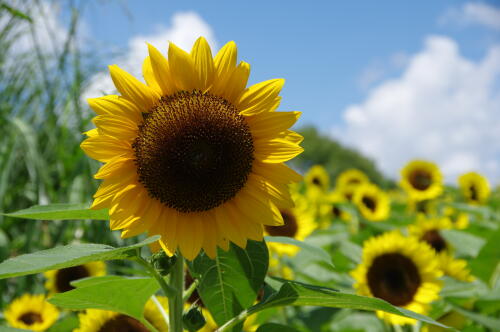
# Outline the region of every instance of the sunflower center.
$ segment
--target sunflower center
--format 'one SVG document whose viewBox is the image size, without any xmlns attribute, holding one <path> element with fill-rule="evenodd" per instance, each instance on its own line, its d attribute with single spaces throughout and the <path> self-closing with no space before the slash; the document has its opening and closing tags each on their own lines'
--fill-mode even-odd
<svg viewBox="0 0 500 332">
<path fill-rule="evenodd" d="M 135 319 L 131 317 L 124 315 L 119 315 L 115 317 L 105 322 L 105 323 L 97 332 L 149 332 L 149 330 L 141 323 Z"/>
<path fill-rule="evenodd" d="M 440 252 L 446 249 L 447 248 L 447 244 L 445 240 L 440 234 L 437 230 L 432 230 L 425 232 L 425 233 L 421 238 L 421 240 L 427 242 L 436 252 Z"/>
<path fill-rule="evenodd" d="M 312 183 L 317 186 L 321 186 L 322 185 L 321 180 L 317 177 L 315 177 L 312 179 Z"/>
<path fill-rule="evenodd" d="M 26 312 L 20 316 L 18 320 L 23 322 L 24 324 L 28 325 L 32 325 L 36 323 L 40 323 L 43 322 L 42 316 L 39 313 L 35 312 Z"/>
<path fill-rule="evenodd" d="M 284 221 L 284 225 L 280 226 L 270 226 L 266 225 L 265 227 L 267 232 L 272 236 L 284 236 L 293 238 L 297 235 L 298 227 L 297 220 L 295 216 L 291 211 L 287 210 L 279 210 L 282 216 Z"/>
<path fill-rule="evenodd" d="M 55 281 L 56 287 L 58 292 L 66 292 L 75 288 L 69 283 L 72 281 L 84 278 L 90 276 L 89 271 L 85 267 L 80 265 L 80 266 L 69 267 L 58 270 L 56 274 Z"/>
<path fill-rule="evenodd" d="M 359 179 L 355 178 L 350 178 L 352 179 L 349 179 L 347 183 L 350 185 L 356 185 L 361 183 Z"/>
<path fill-rule="evenodd" d="M 469 188 L 470 194 L 470 200 L 474 201 L 478 201 L 478 194 L 475 186 L 473 185 L 472 184 Z"/>
<path fill-rule="evenodd" d="M 342 211 L 341 210 L 338 206 L 334 205 L 333 204 L 331 211 L 331 212 L 335 219 L 336 218 L 340 218 L 341 216 Z"/>
<path fill-rule="evenodd" d="M 375 212 L 376 208 L 376 200 L 369 196 L 363 196 L 362 201 L 362 202 L 371 212 Z"/>
<path fill-rule="evenodd" d="M 133 146 L 135 153 L 139 180 L 147 190 L 150 196 L 157 199 L 165 205 L 181 212 L 198 212 L 212 209 L 233 198 L 245 184 L 252 167 L 254 147 L 250 129 L 245 119 L 234 106 L 224 99 L 207 93 L 181 91 L 172 96 L 162 97 L 159 103 L 145 118 Z"/>
<path fill-rule="evenodd" d="M 409 177 L 409 181 L 411 184 L 415 189 L 423 191 L 427 189 L 431 186 L 432 182 L 432 178 L 430 174 L 426 171 L 422 170 L 416 170 L 411 173 Z"/>
<path fill-rule="evenodd" d="M 389 253 L 378 256 L 374 259 L 372 264 L 369 269 L 367 275 L 368 284 L 371 291 L 374 296 L 383 299 L 396 306 L 404 306 L 411 302 L 421 283 L 420 275 L 416 266 L 412 260 L 403 255 L 396 253 Z"/>
</svg>

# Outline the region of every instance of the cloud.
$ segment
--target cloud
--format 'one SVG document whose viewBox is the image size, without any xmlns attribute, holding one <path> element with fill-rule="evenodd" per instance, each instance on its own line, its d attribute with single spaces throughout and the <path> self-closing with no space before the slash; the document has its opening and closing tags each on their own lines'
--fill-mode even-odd
<svg viewBox="0 0 500 332">
<path fill-rule="evenodd" d="M 476 24 L 485 26 L 496 30 L 500 30 L 500 9 L 481 2 L 472 2 L 470 3 L 466 3 L 460 8 L 454 8 L 450 9 L 440 18 L 439 22 L 443 24 L 447 24 L 449 23 L 463 25 Z"/>
<path fill-rule="evenodd" d="M 375 61 L 365 68 L 363 70 L 357 79 L 358 85 L 362 90 L 365 90 L 372 87 L 373 85 L 389 75 L 393 75 L 395 71 L 402 69 L 407 63 L 408 57 L 404 52 L 399 52 L 392 55 L 389 59 L 384 61 L 380 60 Z"/>
<path fill-rule="evenodd" d="M 343 114 L 344 126 L 333 129 L 332 134 L 347 144 L 355 147 L 376 160 L 383 171 L 394 178 L 399 176 L 399 169 L 409 160 L 415 158 L 423 158 L 435 161 L 440 165 L 449 182 L 453 182 L 460 173 L 472 170 L 480 171 L 496 182 L 500 177 L 500 45 L 492 46 L 482 60 L 475 62 L 461 55 L 456 42 L 446 37 L 432 36 L 426 40 L 424 49 L 409 58 L 408 63 L 399 77 L 381 82 L 370 90 L 364 102 L 346 107 Z"/>
<path fill-rule="evenodd" d="M 135 36 L 130 39 L 128 43 L 128 47 L 124 55 L 113 60 L 112 63 L 116 64 L 136 77 L 142 79 L 142 65 L 144 60 L 148 54 L 146 43 L 150 43 L 166 55 L 169 41 L 173 42 L 178 46 L 183 49 L 189 50 L 197 38 L 201 36 L 205 37 L 214 50 L 217 46 L 216 40 L 211 26 L 207 23 L 195 12 L 180 12 L 173 15 L 170 26 L 166 27 L 160 26 L 155 34 Z M 83 95 L 83 99 L 114 93 L 115 89 L 109 74 L 107 70 L 93 75 L 88 86 Z"/>
</svg>

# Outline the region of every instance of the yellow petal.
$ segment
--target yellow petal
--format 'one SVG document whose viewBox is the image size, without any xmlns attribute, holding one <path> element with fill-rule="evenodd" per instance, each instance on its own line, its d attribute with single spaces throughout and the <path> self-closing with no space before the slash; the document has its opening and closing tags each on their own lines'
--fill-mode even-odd
<svg viewBox="0 0 500 332">
<path fill-rule="evenodd" d="M 135 139 L 138 135 L 138 124 L 126 118 L 112 115 L 99 115 L 92 120 L 93 122 L 98 128 L 102 134 L 112 136 L 118 139 L 131 141 Z"/>
<path fill-rule="evenodd" d="M 303 140 L 305 138 L 299 134 L 295 132 L 290 130 L 286 130 L 286 131 L 279 134 L 278 137 L 286 140 L 292 143 L 296 144 L 300 144 Z"/>
<path fill-rule="evenodd" d="M 174 44 L 170 42 L 168 53 L 168 58 L 171 75 L 174 80 L 176 85 L 179 90 L 191 91 L 196 89 L 200 89 L 200 86 L 195 68 L 194 62 L 190 54 L 179 48 Z"/>
<path fill-rule="evenodd" d="M 156 91 L 150 88 L 122 69 L 115 65 L 111 65 L 109 68 L 111 76 L 115 86 L 121 94 L 123 96 L 133 102 L 143 112 L 147 112 L 152 109 L 159 100 L 160 96 Z"/>
<path fill-rule="evenodd" d="M 132 183 L 128 185 L 122 190 L 115 195 L 114 195 L 112 203 L 109 212 L 110 216 L 120 209 L 122 209 L 127 206 L 127 204 L 123 204 L 122 198 L 127 196 L 127 200 L 129 200 L 133 199 L 133 196 L 139 192 L 139 187 L 137 183 Z M 129 193 L 133 193 L 130 196 Z"/>
<path fill-rule="evenodd" d="M 95 198 L 93 201 L 91 207 L 90 205 L 90 209 L 94 210 L 98 210 L 110 207 L 113 199 L 114 198 L 114 194 L 110 194 L 108 195 L 100 196 Z"/>
<path fill-rule="evenodd" d="M 201 248 L 203 239 L 203 226 L 201 221 L 196 213 L 192 214 L 182 214 L 182 221 L 178 222 L 177 226 L 178 228 L 178 241 L 179 247 L 184 257 L 188 260 L 192 261 L 198 254 Z"/>
<path fill-rule="evenodd" d="M 203 229 L 204 233 L 203 238 L 203 248 L 205 252 L 211 259 L 215 259 L 217 251 L 217 225 L 215 221 L 215 216 L 213 212 L 209 213 L 202 213 L 200 217 L 201 217 L 201 222 Z"/>
<path fill-rule="evenodd" d="M 276 183 L 270 180 L 267 180 L 256 174 L 252 173 L 248 178 L 246 185 L 248 186 L 248 188 L 254 192 L 258 193 L 259 196 L 263 195 L 267 195 L 279 208 L 294 208 L 294 203 L 291 197 L 288 189 L 286 185 Z"/>
<path fill-rule="evenodd" d="M 254 155 L 256 159 L 262 162 L 267 163 L 280 163 L 285 162 L 293 158 L 302 152 L 303 148 L 295 144 L 283 139 L 273 139 L 269 140 L 265 139 L 258 139 L 254 141 L 254 145 L 255 151 Z"/>
<path fill-rule="evenodd" d="M 249 116 L 245 118 L 251 130 L 252 134 L 256 137 L 265 137 L 274 136 L 287 129 L 294 125 L 300 116 L 302 112 L 264 112 Z"/>
<path fill-rule="evenodd" d="M 102 162 L 106 162 L 113 158 L 118 156 L 129 157 L 133 157 L 133 151 L 131 145 L 126 141 L 120 140 L 111 136 L 101 135 L 90 137 L 83 141 L 80 146 L 85 153 L 90 157 L 94 159 Z"/>
<path fill-rule="evenodd" d="M 147 56 L 144 61 L 143 64 L 142 70 L 144 79 L 149 87 L 154 90 L 160 95 L 162 91 L 157 81 L 153 71 L 151 60 L 149 56 Z"/>
<path fill-rule="evenodd" d="M 243 115 L 250 115 L 259 113 L 265 111 L 270 111 L 276 103 L 276 99 L 284 84 L 284 79 L 274 79 L 266 81 L 251 86 L 243 92 L 235 106 Z"/>
<path fill-rule="evenodd" d="M 132 172 L 135 172 L 136 167 L 133 158 L 124 158 L 119 156 L 112 159 L 102 166 L 99 170 L 94 176 L 94 178 L 99 179 L 104 179 L 116 177 L 122 177 Z"/>
<path fill-rule="evenodd" d="M 211 85 L 214 78 L 214 64 L 210 47 L 208 43 L 204 37 L 199 37 L 195 43 L 191 51 L 191 55 L 194 60 L 195 69 L 198 75 L 198 80 L 200 85 L 200 89 L 204 91 Z"/>
<path fill-rule="evenodd" d="M 179 222 L 182 222 L 180 215 L 177 211 L 163 206 L 162 212 L 157 221 L 158 226 L 161 230 L 162 239 L 169 251 L 173 253 L 177 252 L 178 242 L 178 236 Z"/>
<path fill-rule="evenodd" d="M 226 207 L 227 203 L 215 209 L 215 215 L 217 224 L 219 230 L 227 235 L 228 240 L 234 243 L 240 247 L 245 249 L 247 240 L 245 236 L 240 231 L 236 226 L 236 222 L 239 220 L 232 220 L 233 216 L 230 215 L 228 210 Z"/>
<path fill-rule="evenodd" d="M 241 94 L 245 88 L 247 83 L 250 72 L 250 65 L 247 63 L 242 61 L 233 71 L 226 83 L 225 86 L 219 86 L 218 88 L 214 88 L 212 91 L 213 94 L 221 96 L 233 104 Z"/>
<path fill-rule="evenodd" d="M 125 117 L 137 123 L 142 123 L 142 117 L 141 110 L 133 103 L 123 97 L 115 95 L 109 95 L 97 98 L 91 98 L 87 99 L 89 106 L 99 115 L 115 115 Z"/>
<path fill-rule="evenodd" d="M 236 45 L 234 41 L 230 41 L 220 49 L 214 59 L 214 62 L 216 74 L 216 80 L 214 83 L 214 87 L 218 87 L 218 85 L 224 86 L 226 81 L 228 80 L 231 74 L 236 66 L 237 58 L 237 49 Z"/>
<path fill-rule="evenodd" d="M 283 220 L 278 210 L 279 217 L 276 213 L 277 207 L 266 197 L 262 197 L 261 192 L 255 192 L 246 187 L 245 186 L 234 199 L 234 202 L 244 215 L 248 217 L 250 221 L 273 226 L 283 224 Z"/>
<path fill-rule="evenodd" d="M 148 50 L 152 68 L 157 82 L 161 89 L 163 95 L 169 95 L 173 94 L 176 90 L 174 81 L 173 81 L 170 73 L 169 64 L 166 58 L 152 45 L 148 44 Z"/>
<path fill-rule="evenodd" d="M 267 179 L 272 179 L 279 183 L 291 183 L 298 182 L 302 180 L 302 176 L 284 164 L 278 163 L 274 164 L 262 163 L 258 161 L 253 161 L 253 172 Z"/>
</svg>

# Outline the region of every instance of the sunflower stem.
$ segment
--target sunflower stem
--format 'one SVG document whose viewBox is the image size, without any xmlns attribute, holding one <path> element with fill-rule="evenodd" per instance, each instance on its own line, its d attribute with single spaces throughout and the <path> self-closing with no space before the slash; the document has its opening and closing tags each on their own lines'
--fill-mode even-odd
<svg viewBox="0 0 500 332">
<path fill-rule="evenodd" d="M 169 299 L 174 297 L 177 295 L 177 291 L 167 284 L 165 280 L 152 265 L 143 258 L 140 254 L 140 252 L 138 252 L 135 258 L 137 258 L 135 260 L 147 270 L 156 280 L 162 289 L 164 293 Z"/>
<path fill-rule="evenodd" d="M 183 295 L 183 302 L 186 302 L 192 294 L 196 289 L 196 288 L 199 284 L 199 279 L 194 279 L 192 283 L 187 290 L 186 289 Z"/>
<path fill-rule="evenodd" d="M 254 306 L 244 310 L 239 314 L 228 321 L 214 332 L 221 332 L 230 330 L 230 329 L 246 319 L 248 316 L 256 312 L 255 310 L 251 310 L 256 306 Z"/>
<path fill-rule="evenodd" d="M 184 275 L 184 259 L 182 255 L 178 252 L 177 260 L 170 274 L 169 286 L 174 289 L 176 293 L 174 297 L 169 297 L 169 322 L 170 320 L 169 332 L 182 332 L 183 330 L 182 316 L 183 310 L 183 303 Z"/>
</svg>

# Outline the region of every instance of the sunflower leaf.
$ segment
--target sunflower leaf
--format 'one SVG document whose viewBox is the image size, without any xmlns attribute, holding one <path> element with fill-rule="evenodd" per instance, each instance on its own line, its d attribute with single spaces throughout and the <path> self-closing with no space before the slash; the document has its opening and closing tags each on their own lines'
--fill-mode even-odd
<svg viewBox="0 0 500 332">
<path fill-rule="evenodd" d="M 274 242 L 292 245 L 297 246 L 311 254 L 315 257 L 314 261 L 325 262 L 329 268 L 333 269 L 335 268 L 332 262 L 332 258 L 326 251 L 321 248 L 302 241 L 297 240 L 293 238 L 284 236 L 265 236 L 266 242 Z"/>
<path fill-rule="evenodd" d="M 490 280 L 495 271 L 500 264 L 497 257 L 500 257 L 500 247 L 498 244 L 500 241 L 500 229 L 490 235 L 485 245 L 481 249 L 479 253 L 475 259 L 470 262 L 470 267 L 474 275 L 478 277 L 487 283 L 493 282 L 493 280 Z"/>
<path fill-rule="evenodd" d="M 29 208 L 10 213 L 4 213 L 5 216 L 17 218 L 41 220 L 79 220 L 84 219 L 105 220 L 109 219 L 108 209 L 96 210 L 89 210 L 89 204 L 85 204 L 59 203 L 56 204 L 44 205 L 36 205 Z"/>
<path fill-rule="evenodd" d="M 5 261 L 0 264 L 0 279 L 32 274 L 54 269 L 60 269 L 83 264 L 94 261 L 101 261 L 130 258 L 135 256 L 136 249 L 158 240 L 160 236 L 155 236 L 146 239 L 136 244 L 124 247 L 116 248 L 107 245 L 99 244 L 75 244 L 57 247 L 11 258 Z"/>
<path fill-rule="evenodd" d="M 222 325 L 242 311 L 242 310 L 251 306 L 257 297 L 258 293 L 262 286 L 267 271 L 269 258 L 266 244 L 264 242 L 248 241 L 246 249 L 242 249 L 232 244 L 230 248 L 227 252 L 219 249 L 215 260 L 211 259 L 203 253 L 196 258 L 193 262 L 189 263 L 189 268 L 192 275 L 200 280 L 198 291 L 204 304 L 210 312 L 218 325 Z"/>
<path fill-rule="evenodd" d="M 289 326 L 284 325 L 275 323 L 265 323 L 267 324 L 260 325 L 256 332 L 298 332 L 298 330 Z"/>
<path fill-rule="evenodd" d="M 159 286 L 155 280 L 151 278 L 131 278 L 119 277 L 88 285 L 81 286 L 67 292 L 55 294 L 48 301 L 53 304 L 60 307 L 74 310 L 93 309 L 108 310 L 121 313 L 135 318 L 142 321 L 145 302 L 158 290 Z"/>
<path fill-rule="evenodd" d="M 247 310 L 251 314 L 271 308 L 283 306 L 316 306 L 340 308 L 349 308 L 353 309 L 375 311 L 379 310 L 394 314 L 419 320 L 431 324 L 447 328 L 447 326 L 441 324 L 430 318 L 402 308 L 396 307 L 383 300 L 377 298 L 367 297 L 335 291 L 326 288 L 292 282 L 285 282 L 277 292 L 269 297 L 266 301 L 259 303 Z"/>
</svg>

